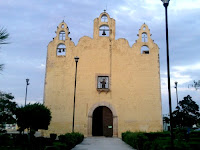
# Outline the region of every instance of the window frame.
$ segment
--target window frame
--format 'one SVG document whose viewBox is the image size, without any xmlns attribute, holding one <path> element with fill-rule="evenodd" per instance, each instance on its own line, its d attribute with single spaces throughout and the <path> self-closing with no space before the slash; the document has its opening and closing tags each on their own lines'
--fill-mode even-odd
<svg viewBox="0 0 200 150">
<path fill-rule="evenodd" d="M 96 74 L 96 80 L 95 78 L 96 82 L 96 85 L 95 83 L 96 88 L 99 93 L 103 92 L 107 92 L 106 93 L 110 91 L 110 76 L 107 74 Z M 102 88 L 98 86 L 99 81 L 99 77 L 107 77 L 108 79 L 107 78 L 107 82 L 106 85 L 107 83 L 107 88 Z"/>
<path fill-rule="evenodd" d="M 66 32 L 62 30 L 62 31 L 59 32 L 59 40 L 63 40 L 62 41 L 66 40 Z"/>
</svg>

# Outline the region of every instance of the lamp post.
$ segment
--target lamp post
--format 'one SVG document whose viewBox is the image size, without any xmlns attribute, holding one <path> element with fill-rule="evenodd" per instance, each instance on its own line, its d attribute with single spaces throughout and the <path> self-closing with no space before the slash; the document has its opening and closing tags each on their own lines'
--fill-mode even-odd
<svg viewBox="0 0 200 150">
<path fill-rule="evenodd" d="M 178 105 L 178 95 L 177 88 L 178 82 L 176 80 L 175 85 L 176 91 L 177 103 L 177 107 Z"/>
<path fill-rule="evenodd" d="M 165 6 L 165 12 L 166 28 L 166 43 L 167 59 L 167 66 L 168 82 L 168 89 L 169 105 L 170 120 L 170 124 L 171 138 L 171 147 L 173 150 L 174 145 L 173 140 L 173 126 L 172 117 L 172 113 L 171 98 L 170 79 L 170 73 L 169 58 L 169 49 L 168 34 L 168 23 L 167 10 L 169 3 L 170 0 L 161 0 L 163 3 L 164 8 Z"/>
<path fill-rule="evenodd" d="M 25 105 L 26 107 L 27 94 L 27 90 L 28 86 L 30 83 L 29 84 L 29 79 L 26 79 L 26 86 L 25 99 Z"/>
<path fill-rule="evenodd" d="M 75 56 L 77 57 L 74 57 L 76 63 L 75 76 L 75 81 L 74 94 L 74 100 L 73 113 L 73 119 L 72 128 L 72 132 L 74 132 L 74 125 L 75 111 L 75 104 L 76 90 L 76 85 L 77 71 L 77 66 L 79 58 L 80 57 Z"/>
</svg>

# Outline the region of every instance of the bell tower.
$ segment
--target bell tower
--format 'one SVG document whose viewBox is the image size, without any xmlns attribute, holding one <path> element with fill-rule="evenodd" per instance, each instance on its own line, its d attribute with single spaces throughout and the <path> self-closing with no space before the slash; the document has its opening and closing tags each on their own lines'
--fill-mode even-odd
<svg viewBox="0 0 200 150">
<path fill-rule="evenodd" d="M 94 20 L 94 31 L 93 35 L 94 39 L 97 39 L 103 37 L 108 37 L 113 40 L 115 39 L 115 21 L 112 17 L 111 19 L 109 15 L 104 9 L 104 12 L 100 14 L 100 16 Z"/>
</svg>

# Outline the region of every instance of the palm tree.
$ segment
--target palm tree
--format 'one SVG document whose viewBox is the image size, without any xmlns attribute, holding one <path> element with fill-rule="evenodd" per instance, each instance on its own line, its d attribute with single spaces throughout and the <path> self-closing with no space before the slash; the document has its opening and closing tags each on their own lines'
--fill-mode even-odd
<svg viewBox="0 0 200 150">
<path fill-rule="evenodd" d="M 6 29 L 2 28 L 0 30 L 0 45 L 4 44 L 8 44 L 6 41 L 9 36 L 9 34 Z M 3 69 L 3 64 L 0 64 L 0 71 L 4 70 Z M 0 48 L 1 48 L 1 47 L 0 46 Z"/>
<path fill-rule="evenodd" d="M 2 28 L 0 30 L 0 45 L 3 44 L 9 44 L 5 42 L 6 40 L 9 36 L 9 34 L 6 29 Z"/>
</svg>

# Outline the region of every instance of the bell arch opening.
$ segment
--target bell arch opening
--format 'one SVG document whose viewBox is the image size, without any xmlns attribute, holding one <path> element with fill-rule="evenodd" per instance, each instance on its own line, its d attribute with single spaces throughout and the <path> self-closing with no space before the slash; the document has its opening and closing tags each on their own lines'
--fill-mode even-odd
<svg viewBox="0 0 200 150">
<path fill-rule="evenodd" d="M 103 36 L 108 37 L 110 34 L 110 30 L 108 25 L 102 25 L 101 27 L 100 25 L 99 32 L 99 36 Z"/>
</svg>

